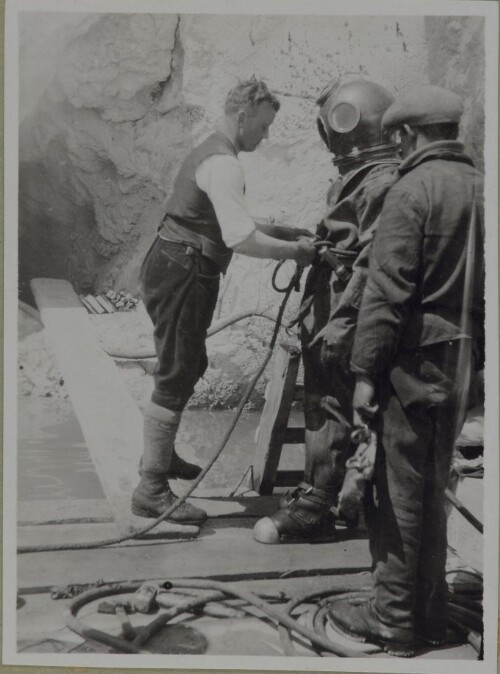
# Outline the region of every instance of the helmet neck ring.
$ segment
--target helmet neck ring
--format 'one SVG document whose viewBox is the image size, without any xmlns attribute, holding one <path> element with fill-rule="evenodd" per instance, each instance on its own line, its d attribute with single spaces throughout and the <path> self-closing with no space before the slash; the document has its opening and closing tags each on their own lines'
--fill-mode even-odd
<svg viewBox="0 0 500 674">
<path fill-rule="evenodd" d="M 348 170 L 371 159 L 397 158 L 397 152 L 400 148 L 400 143 L 387 143 L 365 148 L 360 150 L 354 149 L 346 155 L 334 156 L 332 160 L 333 164 L 338 167 L 341 172 Z"/>
</svg>

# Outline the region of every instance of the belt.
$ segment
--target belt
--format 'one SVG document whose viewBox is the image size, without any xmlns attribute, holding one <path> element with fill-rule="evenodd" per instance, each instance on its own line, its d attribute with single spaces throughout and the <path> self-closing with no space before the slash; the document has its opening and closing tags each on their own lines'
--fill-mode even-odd
<svg viewBox="0 0 500 674">
<path fill-rule="evenodd" d="M 209 259 L 216 264 L 222 273 L 225 274 L 232 256 L 232 251 L 223 244 L 223 248 L 220 244 L 211 240 L 207 237 L 193 231 L 181 225 L 167 215 L 164 220 L 158 231 L 159 237 L 173 243 L 179 243 L 190 246 L 201 254 Z"/>
<path fill-rule="evenodd" d="M 161 240 L 172 244 L 181 246 L 185 248 L 186 255 L 202 254 L 201 245 L 200 247 L 196 246 L 191 243 L 183 241 L 171 239 L 160 234 L 157 235 Z"/>
</svg>

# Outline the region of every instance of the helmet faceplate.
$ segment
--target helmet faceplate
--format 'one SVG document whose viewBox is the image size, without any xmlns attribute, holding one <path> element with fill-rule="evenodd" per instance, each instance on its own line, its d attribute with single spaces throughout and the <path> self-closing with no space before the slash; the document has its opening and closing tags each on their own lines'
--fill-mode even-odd
<svg viewBox="0 0 500 674">
<path fill-rule="evenodd" d="M 351 162 L 361 156 L 375 158 L 378 149 L 385 155 L 390 150 L 394 155 L 398 145 L 390 141 L 390 135 L 382 129 L 381 120 L 384 113 L 395 99 L 385 88 L 378 84 L 364 79 L 341 84 L 336 80 L 324 90 L 317 102 L 320 107 L 317 122 L 320 135 L 334 157 L 334 163 L 345 161 Z"/>
</svg>

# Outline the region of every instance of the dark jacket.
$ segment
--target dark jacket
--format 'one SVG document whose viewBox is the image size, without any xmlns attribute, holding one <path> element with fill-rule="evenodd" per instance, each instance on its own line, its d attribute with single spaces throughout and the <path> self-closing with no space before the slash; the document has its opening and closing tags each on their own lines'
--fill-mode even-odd
<svg viewBox="0 0 500 674">
<path fill-rule="evenodd" d="M 322 339 L 325 344 L 325 365 L 328 360 L 343 360 L 348 367 L 357 316 L 366 279 L 368 254 L 373 236 L 377 226 L 385 195 L 397 178 L 398 160 L 392 157 L 374 160 L 338 178 L 332 185 L 327 196 L 328 210 L 317 232 L 318 236 L 331 242 L 343 263 L 354 271 L 347 285 L 340 280 L 325 261 L 311 269 L 306 285 L 302 307 L 304 320 L 307 328 L 303 335 L 305 343 L 313 344 Z"/>
<path fill-rule="evenodd" d="M 397 159 L 384 159 L 374 160 L 338 178 L 332 185 L 327 195 L 327 211 L 317 233 L 322 238 L 328 239 L 337 250 L 343 250 L 359 254 L 371 240 L 377 224 L 386 192 L 395 181 L 397 176 L 396 171 L 399 163 Z"/>
<path fill-rule="evenodd" d="M 389 367 L 398 351 L 467 337 L 480 336 L 483 328 L 484 287 L 483 256 L 484 225 L 483 220 L 483 178 L 464 151 L 462 144 L 456 141 L 438 141 L 430 144 L 410 155 L 399 167 L 400 180 L 388 191 L 370 254 L 369 275 L 360 310 L 351 363 L 353 371 L 376 378 Z"/>
</svg>

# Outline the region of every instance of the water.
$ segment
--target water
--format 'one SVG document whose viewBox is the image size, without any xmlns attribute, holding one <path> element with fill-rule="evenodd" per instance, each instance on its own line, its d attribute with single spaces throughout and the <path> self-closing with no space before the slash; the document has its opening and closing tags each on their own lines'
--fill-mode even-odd
<svg viewBox="0 0 500 674">
<path fill-rule="evenodd" d="M 70 401 L 36 397 L 22 397 L 18 403 L 18 501 L 80 499 L 96 499 L 105 498 L 77 419 Z M 188 460 L 194 460 L 204 467 L 214 454 L 233 418 L 234 411 L 187 410 L 184 414 L 177 440 L 177 451 Z M 255 450 L 254 437 L 260 418 L 260 412 L 245 412 L 239 421 L 224 452 L 205 478 L 202 487 L 233 489 L 252 462 Z M 288 446 L 283 452 L 280 467 L 291 470 L 303 469 L 304 457 L 303 449 L 299 446 Z M 293 411 L 291 423 L 300 424 L 301 413 Z M 138 461 L 141 452 L 138 447 Z"/>
<path fill-rule="evenodd" d="M 105 498 L 84 439 L 71 405 L 68 401 L 34 397 L 23 397 L 18 400 L 18 501 L 30 500 L 87 499 Z"/>
</svg>

